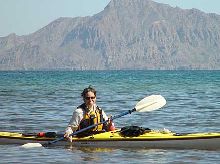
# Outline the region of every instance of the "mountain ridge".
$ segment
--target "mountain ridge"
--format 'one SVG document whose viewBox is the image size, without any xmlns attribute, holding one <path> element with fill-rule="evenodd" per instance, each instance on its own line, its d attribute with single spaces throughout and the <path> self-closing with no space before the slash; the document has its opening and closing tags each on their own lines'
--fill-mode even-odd
<svg viewBox="0 0 220 164">
<path fill-rule="evenodd" d="M 196 9 L 181 9 L 177 7 L 174 8 L 168 5 L 159 3 L 149 0 L 111 0 L 104 10 L 92 16 L 69 18 L 59 18 L 37 31 L 29 35 L 21 36 L 10 34 L 9 36 L 0 38 L 0 70 L 109 70 L 132 69 L 167 70 L 190 69 L 220 70 L 220 26 L 220 16 L 216 14 L 208 14 Z"/>
</svg>

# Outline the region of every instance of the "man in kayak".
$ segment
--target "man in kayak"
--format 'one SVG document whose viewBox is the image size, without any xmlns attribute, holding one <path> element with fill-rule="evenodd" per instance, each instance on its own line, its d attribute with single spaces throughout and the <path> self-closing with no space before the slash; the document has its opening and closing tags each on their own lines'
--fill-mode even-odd
<svg viewBox="0 0 220 164">
<path fill-rule="evenodd" d="M 114 124 L 113 123 L 107 116 L 103 110 L 96 105 L 96 90 L 90 86 L 87 88 L 85 88 L 81 94 L 81 95 L 83 99 L 84 103 L 77 107 L 77 108 L 73 113 L 72 117 L 69 123 L 67 128 L 66 128 L 64 137 L 65 137 L 71 141 L 72 143 L 72 136 L 69 135 L 73 133 L 73 132 L 87 127 L 91 125 L 99 123 L 106 120 L 108 120 L 110 121 L 106 124 L 101 124 L 93 128 L 79 134 L 78 136 L 86 136 L 106 131 L 110 131 L 115 130 Z"/>
</svg>

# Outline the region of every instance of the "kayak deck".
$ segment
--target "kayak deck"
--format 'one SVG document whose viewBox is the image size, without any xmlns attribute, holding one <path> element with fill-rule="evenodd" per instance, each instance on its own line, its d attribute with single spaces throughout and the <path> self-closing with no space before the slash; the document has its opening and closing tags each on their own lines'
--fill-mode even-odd
<svg viewBox="0 0 220 164">
<path fill-rule="evenodd" d="M 203 149 L 220 150 L 220 132 L 200 133 L 193 133 L 181 134 L 169 132 L 165 132 L 150 130 L 145 133 L 135 137 L 122 136 L 119 129 L 115 131 L 107 132 L 93 135 L 86 137 L 78 138 L 74 138 L 72 143 L 68 142 L 65 140 L 54 143 L 54 145 L 61 146 L 65 146 L 70 145 L 74 146 L 99 147 L 124 148 L 138 148 L 161 149 Z M 29 135 L 27 136 L 21 133 L 11 132 L 0 132 L 0 144 L 18 144 L 35 143 L 39 143 L 44 144 L 57 138 L 55 137 L 40 137 L 36 135 Z"/>
</svg>

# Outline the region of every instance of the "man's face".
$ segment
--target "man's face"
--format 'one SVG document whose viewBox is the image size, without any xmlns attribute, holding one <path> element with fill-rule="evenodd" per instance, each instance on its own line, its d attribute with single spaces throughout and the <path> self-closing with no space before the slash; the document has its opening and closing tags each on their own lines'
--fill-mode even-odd
<svg viewBox="0 0 220 164">
<path fill-rule="evenodd" d="M 93 106 L 96 102 L 96 97 L 94 93 L 92 92 L 87 92 L 84 98 L 84 102 L 87 104 L 85 105 L 89 107 L 89 108 Z"/>
</svg>

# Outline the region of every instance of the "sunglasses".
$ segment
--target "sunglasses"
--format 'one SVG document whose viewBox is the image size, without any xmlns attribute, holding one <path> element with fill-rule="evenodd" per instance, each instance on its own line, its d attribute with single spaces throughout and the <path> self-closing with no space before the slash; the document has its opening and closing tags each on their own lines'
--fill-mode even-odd
<svg viewBox="0 0 220 164">
<path fill-rule="evenodd" d="M 86 100 L 95 99 L 97 97 L 85 97 Z"/>
</svg>

